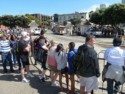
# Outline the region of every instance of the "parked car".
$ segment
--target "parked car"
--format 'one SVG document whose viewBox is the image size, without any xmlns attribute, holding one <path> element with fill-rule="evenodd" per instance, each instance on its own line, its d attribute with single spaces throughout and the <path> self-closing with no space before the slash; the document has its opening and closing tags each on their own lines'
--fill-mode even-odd
<svg viewBox="0 0 125 94">
<path fill-rule="evenodd" d="M 38 28 L 34 29 L 34 35 L 39 35 L 41 31 L 41 28 Z"/>
<path fill-rule="evenodd" d="M 85 33 L 84 31 L 84 36 L 88 35 L 89 34 L 93 34 L 95 36 L 101 37 L 102 36 L 102 32 L 100 30 L 96 29 L 91 29 L 87 30 Z"/>
</svg>

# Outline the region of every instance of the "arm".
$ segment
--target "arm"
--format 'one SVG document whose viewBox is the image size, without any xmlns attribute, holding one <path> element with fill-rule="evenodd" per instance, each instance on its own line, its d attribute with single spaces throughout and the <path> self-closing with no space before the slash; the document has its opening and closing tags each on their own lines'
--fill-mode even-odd
<svg viewBox="0 0 125 94">
<path fill-rule="evenodd" d="M 29 52 L 31 48 L 32 47 L 28 44 L 24 49 L 24 52 Z"/>
<path fill-rule="evenodd" d="M 48 49 L 45 45 L 41 47 L 43 48 L 43 49 L 47 51 L 48 51 Z"/>
</svg>

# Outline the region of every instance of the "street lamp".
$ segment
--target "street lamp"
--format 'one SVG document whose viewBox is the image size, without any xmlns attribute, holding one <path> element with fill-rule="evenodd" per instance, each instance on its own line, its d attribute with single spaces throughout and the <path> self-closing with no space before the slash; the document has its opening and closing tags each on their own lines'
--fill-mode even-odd
<svg viewBox="0 0 125 94">
<path fill-rule="evenodd" d="M 38 24 L 34 21 L 36 20 L 32 20 L 30 24 L 29 23 L 30 30 L 30 34 L 31 46 L 31 52 L 33 57 L 34 55 L 34 43 L 31 36 L 33 32 L 31 32 L 35 30 L 34 29 L 38 28 Z"/>
</svg>

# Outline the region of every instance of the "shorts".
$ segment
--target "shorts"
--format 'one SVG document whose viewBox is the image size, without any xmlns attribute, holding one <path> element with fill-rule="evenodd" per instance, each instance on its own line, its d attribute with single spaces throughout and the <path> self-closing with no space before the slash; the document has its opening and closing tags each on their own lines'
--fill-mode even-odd
<svg viewBox="0 0 125 94">
<path fill-rule="evenodd" d="M 47 57 L 45 57 L 47 56 L 43 57 L 43 59 L 41 63 L 42 65 L 43 70 L 47 70 L 46 61 L 47 61 Z"/>
<path fill-rule="evenodd" d="M 98 78 L 96 76 L 88 77 L 84 77 L 80 76 L 80 86 L 84 86 L 87 92 L 90 92 L 95 89 L 98 89 L 98 83 L 99 85 Z"/>
<path fill-rule="evenodd" d="M 25 68 L 26 65 L 30 65 L 29 60 L 29 58 L 27 56 L 24 60 L 24 58 L 20 58 L 21 68 Z"/>
<path fill-rule="evenodd" d="M 50 71 L 57 72 L 58 72 L 57 68 L 50 65 L 48 65 L 50 70 Z"/>
<path fill-rule="evenodd" d="M 62 69 L 61 70 L 61 74 L 69 73 L 68 72 L 68 68 L 66 67 Z"/>
</svg>

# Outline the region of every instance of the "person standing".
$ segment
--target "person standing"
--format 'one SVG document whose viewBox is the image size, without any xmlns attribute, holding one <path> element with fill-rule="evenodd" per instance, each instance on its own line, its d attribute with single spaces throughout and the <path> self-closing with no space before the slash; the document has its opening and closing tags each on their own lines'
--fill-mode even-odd
<svg viewBox="0 0 125 94">
<path fill-rule="evenodd" d="M 56 80 L 58 75 L 57 64 L 55 57 L 55 52 L 57 51 L 55 51 L 57 46 L 57 42 L 53 40 L 51 41 L 50 42 L 50 46 L 48 52 L 48 57 L 47 61 L 49 66 L 50 71 L 51 83 L 52 83 L 51 86 L 57 86 Z"/>
<path fill-rule="evenodd" d="M 70 42 L 68 46 L 69 46 L 69 50 L 68 54 L 67 58 L 68 56 L 68 72 L 70 76 L 71 86 L 71 93 L 74 94 L 75 94 L 75 81 L 74 74 L 75 74 L 72 69 L 73 63 L 72 65 L 73 61 L 73 57 L 76 52 L 77 54 L 77 49 L 75 49 L 75 43 L 74 42 Z"/>
<path fill-rule="evenodd" d="M 62 79 L 63 74 L 65 74 L 66 80 L 67 91 L 69 91 L 69 87 L 68 89 L 69 85 L 68 75 L 67 62 L 66 52 L 65 52 L 62 44 L 58 44 L 56 50 L 55 57 L 57 64 L 57 68 L 59 75 L 59 82 L 61 89 L 62 90 L 63 90 Z"/>
<path fill-rule="evenodd" d="M 35 77 L 31 74 L 30 69 L 29 56 L 29 54 L 31 47 L 29 43 L 28 41 L 27 43 L 27 32 L 23 31 L 21 34 L 22 37 L 21 38 L 19 42 L 18 43 L 18 48 L 20 60 L 21 66 L 21 72 L 22 82 L 28 83 L 30 81 L 26 79 L 24 75 L 25 73 L 25 68 L 27 72 L 27 77 Z"/>
<path fill-rule="evenodd" d="M 94 49 L 94 45 L 96 42 L 96 40 L 94 36 L 92 35 L 87 35 L 86 37 L 85 44 L 79 47 L 78 49 L 78 53 L 82 53 L 80 52 L 84 53 L 80 55 L 82 55 L 81 57 L 83 58 L 82 61 L 78 62 L 80 64 L 80 68 L 77 71 L 77 73 L 80 77 L 80 94 L 91 94 L 91 93 L 94 89 L 98 89 L 98 77 L 100 76 L 99 65 L 96 51 Z"/>
<path fill-rule="evenodd" d="M 43 70 L 41 74 L 39 75 L 39 79 L 43 81 L 41 82 L 45 82 L 45 76 L 44 78 L 47 68 L 46 64 L 47 58 L 48 47 L 47 47 L 45 42 L 46 40 L 47 39 L 43 36 L 42 35 L 39 39 L 38 51 L 40 51 L 37 53 L 40 53 L 39 58 L 39 60 L 42 65 Z"/>
<path fill-rule="evenodd" d="M 6 67 L 6 65 L 9 61 L 10 68 L 10 72 L 14 72 L 13 67 L 12 61 L 11 57 L 12 59 L 11 53 L 11 49 L 9 40 L 7 40 L 7 36 L 5 34 L 4 36 L 3 34 L 2 39 L 0 42 L 0 50 L 2 58 L 3 68 L 3 72 L 5 73 L 9 72 L 8 71 Z"/>
<path fill-rule="evenodd" d="M 124 66 L 125 62 L 125 52 L 124 50 L 120 48 L 120 46 L 122 42 L 121 38 L 114 38 L 113 41 L 113 47 L 109 48 L 107 48 L 105 52 L 104 57 L 107 61 L 108 63 L 107 62 L 108 66 L 108 69 L 105 75 L 105 77 L 107 81 L 107 90 L 108 94 L 117 94 L 117 93 L 119 90 L 119 86 L 124 83 L 125 79 L 123 73 L 123 69 L 125 69 L 124 67 L 125 65 Z"/>
</svg>

